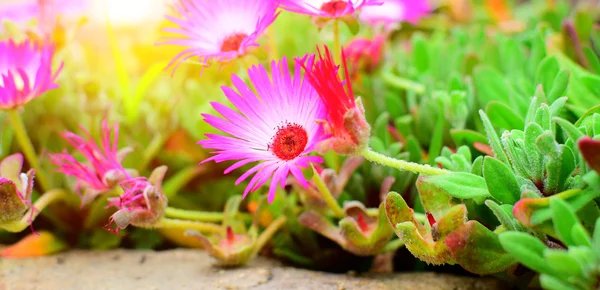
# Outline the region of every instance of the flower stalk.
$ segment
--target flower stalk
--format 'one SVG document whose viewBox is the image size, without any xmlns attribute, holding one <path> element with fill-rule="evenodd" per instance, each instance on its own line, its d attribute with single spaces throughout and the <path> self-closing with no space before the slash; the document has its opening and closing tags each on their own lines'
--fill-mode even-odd
<svg viewBox="0 0 600 290">
<path fill-rule="evenodd" d="M 51 186 L 49 180 L 40 166 L 37 154 L 34 148 L 26 130 L 21 116 L 17 110 L 8 110 L 6 112 L 8 116 L 9 121 L 14 130 L 17 141 L 22 149 L 25 156 L 30 164 L 36 171 L 36 177 L 40 184 L 43 191 L 47 191 Z"/>
<path fill-rule="evenodd" d="M 260 235 L 256 241 L 256 242 L 253 249 L 252 257 L 255 257 L 269 240 L 270 240 L 277 231 L 285 224 L 287 220 L 285 216 L 280 216 L 270 224 L 269 225 Z"/>
<path fill-rule="evenodd" d="M 385 166 L 395 168 L 402 171 L 408 171 L 421 174 L 428 175 L 439 175 L 446 174 L 450 173 L 450 171 L 416 163 L 392 158 L 376 152 L 369 148 L 367 148 L 362 152 L 362 156 L 366 159 L 372 162 Z"/>
<path fill-rule="evenodd" d="M 165 211 L 165 216 L 167 217 L 179 219 L 190 220 L 202 222 L 219 222 L 223 220 L 224 216 L 223 212 L 209 212 L 188 210 L 178 209 L 170 207 L 167 207 Z"/>
</svg>

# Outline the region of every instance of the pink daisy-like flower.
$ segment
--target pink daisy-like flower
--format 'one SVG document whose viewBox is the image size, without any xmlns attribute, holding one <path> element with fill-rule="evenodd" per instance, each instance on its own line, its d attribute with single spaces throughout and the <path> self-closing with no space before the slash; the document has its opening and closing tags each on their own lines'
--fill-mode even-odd
<svg viewBox="0 0 600 290">
<path fill-rule="evenodd" d="M 297 13 L 328 18 L 337 18 L 352 14 L 357 10 L 365 6 L 379 6 L 385 1 L 381 0 L 280 0 L 281 7 L 286 10 Z"/>
<path fill-rule="evenodd" d="M 122 159 L 130 151 L 129 147 L 119 151 L 117 148 L 118 140 L 118 125 L 111 131 L 106 120 L 102 124 L 101 143 L 99 147 L 91 136 L 90 133 L 83 129 L 85 137 L 80 136 L 70 132 L 63 133 L 62 136 L 65 140 L 85 157 L 89 165 L 85 165 L 80 162 L 72 155 L 67 153 L 53 154 L 50 155 L 52 162 L 59 167 L 59 171 L 67 175 L 77 178 L 77 187 L 86 189 L 83 199 L 84 204 L 92 200 L 98 195 L 111 189 L 121 181 L 131 177 L 121 164 Z M 111 132 L 113 136 L 113 140 L 111 142 Z"/>
<path fill-rule="evenodd" d="M 172 44 L 188 47 L 184 51 L 178 54 L 171 63 L 177 65 L 186 60 L 193 57 L 198 57 L 199 62 L 206 65 L 213 61 L 227 61 L 245 54 L 250 47 L 258 46 L 257 40 L 265 30 L 276 18 L 277 0 L 215 0 L 211 1 L 199 0 L 180 0 L 174 5 L 181 18 L 167 16 L 165 17 L 180 27 L 176 28 L 168 28 L 164 31 L 180 34 L 182 37 L 174 38 L 163 43 Z"/>
<path fill-rule="evenodd" d="M 52 65 L 54 54 L 54 47 L 51 45 L 38 45 L 28 40 L 21 43 L 16 43 L 12 40 L 0 41 L 0 110 L 14 109 L 25 104 L 49 90 L 59 87 L 55 81 L 62 68 L 62 64 L 57 70 L 53 72 Z"/>
<path fill-rule="evenodd" d="M 431 8 L 427 0 L 386 0 L 384 4 L 380 6 L 372 6 L 363 8 L 359 15 L 359 20 L 374 26 L 377 25 L 383 24 L 385 29 L 391 29 L 396 27 L 402 22 L 409 22 L 413 24 L 417 23 L 422 18 L 430 14 Z"/>
<path fill-rule="evenodd" d="M 208 139 L 198 142 L 205 148 L 215 149 L 215 155 L 202 162 L 218 161 L 239 160 L 226 170 L 225 174 L 249 163 L 262 161 L 238 178 L 236 185 L 255 173 L 244 192 L 244 196 L 260 187 L 270 178 L 269 201 L 271 202 L 274 198 L 277 185 L 284 186 L 289 172 L 304 186 L 309 186 L 300 169 L 308 166 L 313 162 L 318 163 L 323 161 L 321 157 L 308 155 L 315 149 L 315 145 L 324 138 L 322 127 L 316 121 L 325 118 L 325 109 L 316 92 L 307 80 L 303 79 L 300 64 L 296 63 L 293 78 L 289 72 L 285 57 L 279 62 L 273 61 L 271 65 L 271 78 L 263 66 L 254 67 L 248 70 L 249 77 L 257 92 L 256 94 L 238 77 L 234 75 L 232 80 L 237 92 L 227 86 L 222 88 L 226 96 L 240 112 L 236 112 L 222 104 L 213 101 L 212 105 L 225 119 L 209 115 L 204 115 L 206 123 L 232 136 L 207 134 Z M 307 61 L 312 65 L 315 56 L 310 56 Z"/>
</svg>

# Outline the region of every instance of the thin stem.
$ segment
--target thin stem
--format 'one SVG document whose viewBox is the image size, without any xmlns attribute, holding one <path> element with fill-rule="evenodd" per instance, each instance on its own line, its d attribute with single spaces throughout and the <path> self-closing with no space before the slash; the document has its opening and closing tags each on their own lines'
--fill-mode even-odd
<svg viewBox="0 0 600 290">
<path fill-rule="evenodd" d="M 407 91 L 411 91 L 421 95 L 425 93 L 426 89 L 425 85 L 397 76 L 389 72 L 385 72 L 383 76 L 384 81 L 393 86 Z"/>
<path fill-rule="evenodd" d="M 336 64 L 341 64 L 341 54 L 340 37 L 339 26 L 339 22 L 337 19 L 333 20 L 333 26 L 334 46 L 334 52 L 333 50 L 334 56 L 334 60 Z"/>
<path fill-rule="evenodd" d="M 269 225 L 260 235 L 256 241 L 253 252 L 252 257 L 255 257 L 260 251 L 264 246 L 280 228 L 284 225 L 287 220 L 285 216 L 280 216 L 270 224 Z"/>
<path fill-rule="evenodd" d="M 381 253 L 385 253 L 392 252 L 398 249 L 403 246 L 404 246 L 404 242 L 402 240 L 398 239 L 394 239 L 384 246 L 384 248 L 379 252 Z"/>
<path fill-rule="evenodd" d="M 155 135 L 146 149 L 143 153 L 143 159 L 140 165 L 139 170 L 142 171 L 147 168 L 147 167 L 150 163 L 156 156 L 162 148 L 164 144 L 167 140 L 167 136 L 164 134 L 159 133 Z"/>
<path fill-rule="evenodd" d="M 313 170 L 313 180 L 317 188 L 321 193 L 326 204 L 330 207 L 333 212 L 335 217 L 340 218 L 344 218 L 345 214 L 344 210 L 340 206 L 337 201 L 316 171 L 317 170 Z"/>
<path fill-rule="evenodd" d="M 68 196 L 67 190 L 59 189 L 54 189 L 47 192 L 38 198 L 33 205 L 24 215 L 19 221 L 11 224 L 5 225 L 0 226 L 10 232 L 20 232 L 27 228 L 35 219 L 42 211 L 45 208 L 50 204 L 56 201 L 62 200 L 66 200 Z"/>
<path fill-rule="evenodd" d="M 384 166 L 395 168 L 402 171 L 407 171 L 429 175 L 439 175 L 446 174 L 450 173 L 450 171 L 443 169 L 436 168 L 429 165 L 424 165 L 407 161 L 391 158 L 382 154 L 375 152 L 369 148 L 366 148 L 363 152 L 363 157 L 368 160 Z"/>
<path fill-rule="evenodd" d="M 268 28 L 267 34 L 268 40 L 268 49 L 271 60 L 277 60 L 279 59 L 277 43 L 276 38 L 276 34 L 274 25 L 270 25 Z"/>
<path fill-rule="evenodd" d="M 8 110 L 7 114 L 16 136 L 16 138 L 25 156 L 30 164 L 36 171 L 36 180 L 40 183 L 42 191 L 46 191 L 50 188 L 50 184 L 49 180 L 40 166 L 36 152 L 28 135 L 23 122 L 19 113 L 15 110 Z"/>
<path fill-rule="evenodd" d="M 154 227 L 159 228 L 166 228 L 187 230 L 188 229 L 192 229 L 202 233 L 219 233 L 223 232 L 223 228 L 217 224 L 197 222 L 195 221 L 180 220 L 178 219 L 162 218 Z"/>
<path fill-rule="evenodd" d="M 170 207 L 167 207 L 165 211 L 165 216 L 172 218 L 197 221 L 206 222 L 219 222 L 223 220 L 224 214 L 221 212 L 207 212 L 188 210 L 178 209 Z"/>
</svg>

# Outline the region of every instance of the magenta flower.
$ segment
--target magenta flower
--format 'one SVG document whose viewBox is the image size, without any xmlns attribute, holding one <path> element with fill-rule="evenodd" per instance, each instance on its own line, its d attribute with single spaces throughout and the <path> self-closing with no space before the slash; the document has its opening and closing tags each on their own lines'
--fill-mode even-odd
<svg viewBox="0 0 600 290">
<path fill-rule="evenodd" d="M 381 0 L 280 0 L 281 7 L 286 10 L 297 13 L 328 18 L 337 18 L 352 14 L 357 10 L 365 6 L 379 6 L 385 1 Z"/>
<path fill-rule="evenodd" d="M 372 72 L 380 64 L 383 54 L 383 45 L 386 39 L 384 35 L 377 35 L 372 38 L 374 39 L 362 38 L 356 38 L 346 45 L 344 52 L 348 60 L 352 65 L 352 77 L 355 77 L 359 71 L 363 71 Z"/>
<path fill-rule="evenodd" d="M 0 3 L 0 20 L 7 20 L 19 25 L 24 25 L 28 22 L 34 19 L 38 20 L 40 26 L 54 26 L 54 23 L 59 17 L 64 18 L 73 18 L 81 16 L 88 7 L 89 5 L 89 0 L 22 0 L 18 2 L 3 4 Z"/>
<path fill-rule="evenodd" d="M 402 22 L 408 22 L 415 24 L 422 18 L 430 14 L 431 8 L 427 0 L 386 0 L 384 4 L 380 6 L 369 6 L 362 9 L 359 15 L 359 20 L 374 26 L 383 24 L 385 29 L 392 29 Z"/>
<path fill-rule="evenodd" d="M 228 61 L 245 54 L 250 47 L 258 46 L 257 40 L 265 30 L 276 18 L 277 0 L 215 0 L 211 1 L 199 0 L 184 0 L 176 2 L 175 7 L 181 18 L 167 16 L 165 17 L 180 27 L 176 28 L 168 28 L 164 30 L 182 35 L 181 37 L 168 40 L 163 44 L 173 44 L 187 47 L 184 51 L 178 54 L 171 63 L 177 66 L 182 62 L 193 57 L 198 57 L 199 62 L 206 65 L 214 61 Z"/>
<path fill-rule="evenodd" d="M 284 186 L 289 172 L 304 186 L 309 186 L 300 169 L 309 166 L 311 162 L 323 162 L 321 157 L 308 155 L 315 149 L 315 145 L 324 138 L 322 127 L 316 121 L 325 118 L 325 109 L 318 95 L 308 81 L 303 80 L 300 64 L 296 63 L 293 78 L 289 72 L 285 58 L 278 62 L 273 61 L 271 65 L 271 78 L 262 64 L 248 70 L 249 77 L 257 92 L 256 94 L 238 77 L 234 75 L 232 80 L 237 92 L 227 86 L 222 88 L 228 99 L 239 109 L 239 113 L 219 103 L 213 102 L 212 105 L 225 119 L 209 115 L 204 115 L 205 121 L 214 127 L 230 135 L 226 136 L 207 134 L 208 139 L 197 142 L 205 148 L 216 149 L 213 156 L 203 161 L 203 163 L 213 160 L 219 162 L 234 160 L 239 160 L 225 171 L 226 174 L 244 165 L 254 162 L 260 162 L 237 179 L 236 185 L 254 174 L 244 192 L 244 196 L 260 187 L 270 178 L 269 201 L 271 202 L 274 198 L 277 185 Z M 311 67 L 314 60 L 314 55 L 307 59 Z"/>
<path fill-rule="evenodd" d="M 50 155 L 52 162 L 59 167 L 59 171 L 67 175 L 77 178 L 77 187 L 86 189 L 81 202 L 85 204 L 93 199 L 97 196 L 111 189 L 121 181 L 132 177 L 121 165 L 121 161 L 130 150 L 129 148 L 125 148 L 119 151 L 117 148 L 118 140 L 118 125 L 115 125 L 113 131 L 108 127 L 108 123 L 104 120 L 102 127 L 101 145 L 99 147 L 88 131 L 83 129 L 85 137 L 80 136 L 70 132 L 63 133 L 62 137 L 72 146 L 84 156 L 89 165 L 85 165 L 77 160 L 73 155 L 67 153 L 53 154 Z M 112 132 L 113 138 L 111 143 L 111 134 Z"/>
<path fill-rule="evenodd" d="M 55 81 L 62 68 L 62 64 L 57 70 L 53 72 L 52 65 L 54 54 L 54 47 L 51 45 L 37 45 L 30 41 L 25 41 L 21 43 L 16 43 L 12 40 L 0 41 L 0 110 L 14 109 L 23 105 L 47 91 L 58 87 Z"/>
<path fill-rule="evenodd" d="M 168 201 L 162 190 L 162 181 L 167 170 L 167 166 L 160 166 L 155 169 L 149 178 L 144 177 L 130 178 L 120 183 L 124 193 L 119 197 L 109 198 L 109 206 L 117 207 L 118 211 L 111 216 L 109 224 L 115 223 L 117 227 L 114 231 L 125 228 L 130 224 L 139 227 L 154 227 L 160 220 L 163 217 Z"/>
</svg>

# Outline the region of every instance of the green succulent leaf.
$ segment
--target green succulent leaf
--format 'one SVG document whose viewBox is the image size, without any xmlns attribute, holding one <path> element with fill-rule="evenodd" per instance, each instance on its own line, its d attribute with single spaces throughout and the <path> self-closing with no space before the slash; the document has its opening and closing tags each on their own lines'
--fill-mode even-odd
<svg viewBox="0 0 600 290">
<path fill-rule="evenodd" d="M 470 173 L 460 172 L 455 172 L 443 175 L 431 176 L 422 179 L 422 183 L 428 183 L 444 191 L 450 196 L 461 199 L 471 199 L 480 204 L 484 202 L 490 196 L 484 178 Z"/>
<path fill-rule="evenodd" d="M 547 96 L 548 102 L 553 102 L 557 100 L 561 97 L 565 95 L 569 81 L 570 73 L 567 69 L 562 69 L 556 76 L 553 82 L 553 83 L 552 87 Z"/>
<path fill-rule="evenodd" d="M 541 273 L 546 273 L 553 274 L 554 270 L 548 265 L 544 257 L 544 251 L 546 250 L 546 246 L 537 238 L 525 233 L 519 232 L 506 232 L 499 235 L 499 240 L 504 250 L 510 254 L 521 263 L 529 268 Z"/>
<path fill-rule="evenodd" d="M 546 274 L 542 274 L 540 277 L 540 282 L 542 286 L 544 289 L 553 290 L 573 290 L 573 286 L 559 279 L 554 276 Z"/>
<path fill-rule="evenodd" d="M 506 130 L 519 129 L 524 128 L 524 122 L 523 118 L 507 105 L 503 103 L 496 101 L 492 101 L 488 103 L 486 110 L 488 116 L 490 120 L 495 126 L 497 128 L 502 128 Z"/>
<path fill-rule="evenodd" d="M 552 218 L 556 232 L 562 241 L 568 246 L 576 244 L 571 236 L 572 230 L 575 225 L 579 223 L 579 222 L 575 213 L 566 202 L 559 198 L 554 197 L 550 199 L 550 207 L 553 213 L 553 218 Z"/>
<path fill-rule="evenodd" d="M 457 263 L 470 272 L 482 275 L 497 273 L 502 271 L 516 263 L 516 259 L 504 251 L 499 241 L 498 236 L 477 221 L 469 221 L 445 237 L 445 242 Z"/>
<path fill-rule="evenodd" d="M 496 158 L 505 164 L 509 164 L 508 159 L 503 149 L 502 144 L 499 137 L 486 114 L 480 109 L 479 113 L 485 129 L 491 147 L 495 157 Z"/>
<path fill-rule="evenodd" d="M 521 192 L 514 174 L 510 168 L 505 164 L 489 156 L 484 158 L 483 167 L 483 176 L 489 193 L 497 200 L 505 204 L 514 204 L 519 200 Z"/>
<path fill-rule="evenodd" d="M 485 203 L 486 205 L 492 212 L 503 226 L 508 230 L 514 231 L 518 230 L 517 224 L 512 215 L 512 211 L 513 207 L 512 205 L 503 205 L 501 206 L 492 200 L 486 200 Z"/>
</svg>

